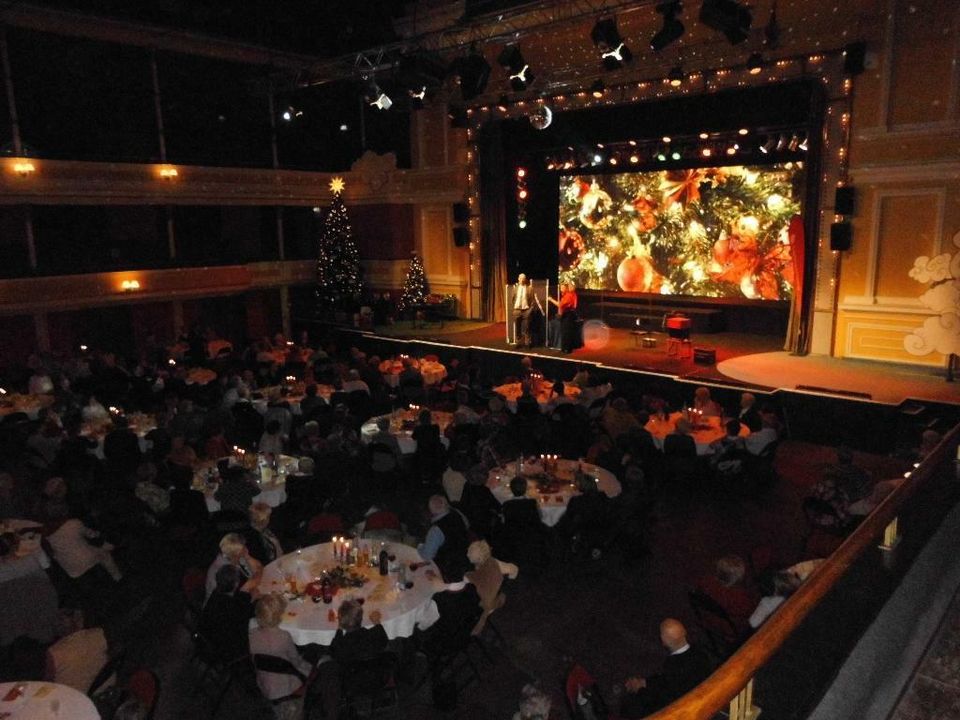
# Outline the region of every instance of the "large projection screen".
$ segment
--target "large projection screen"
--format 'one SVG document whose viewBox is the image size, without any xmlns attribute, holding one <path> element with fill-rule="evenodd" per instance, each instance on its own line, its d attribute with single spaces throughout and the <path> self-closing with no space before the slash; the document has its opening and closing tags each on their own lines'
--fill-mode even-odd
<svg viewBox="0 0 960 720">
<path fill-rule="evenodd" d="M 789 230 L 791 219 L 802 212 L 803 166 L 800 162 L 757 166 L 736 165 L 606 174 L 561 175 L 559 186 L 559 281 L 572 283 L 579 289 L 616 291 L 724 299 L 730 301 L 788 301 L 792 297 L 795 279 Z"/>
</svg>

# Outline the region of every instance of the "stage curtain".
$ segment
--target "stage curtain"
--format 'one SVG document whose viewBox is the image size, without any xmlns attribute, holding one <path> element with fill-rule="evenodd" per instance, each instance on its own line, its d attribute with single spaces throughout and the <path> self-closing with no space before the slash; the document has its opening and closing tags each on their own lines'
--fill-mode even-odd
<svg viewBox="0 0 960 720">
<path fill-rule="evenodd" d="M 807 235 L 804 218 L 796 214 L 791 220 L 788 232 L 792 266 L 794 274 L 793 282 L 794 292 L 791 304 L 785 350 L 798 355 L 805 355 L 809 353 L 810 341 L 810 331 L 812 324 L 812 300 L 815 290 L 811 285 L 810 279 L 816 276 L 815 268 L 816 252 L 808 252 L 806 244 Z"/>
<path fill-rule="evenodd" d="M 481 293 L 484 319 L 488 321 L 503 321 L 505 317 L 506 253 L 505 193 L 506 189 L 502 140 L 502 126 L 500 122 L 488 122 L 479 131 L 478 139 L 479 157 L 481 244 L 482 250 Z"/>
</svg>

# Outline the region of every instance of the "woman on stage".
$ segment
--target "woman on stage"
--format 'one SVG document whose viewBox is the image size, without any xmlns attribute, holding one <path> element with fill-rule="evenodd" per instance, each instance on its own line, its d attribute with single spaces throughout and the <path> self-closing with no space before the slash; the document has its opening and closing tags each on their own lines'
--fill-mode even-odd
<svg viewBox="0 0 960 720">
<path fill-rule="evenodd" d="M 548 345 L 565 353 L 571 352 L 575 347 L 579 347 L 577 335 L 577 312 L 578 298 L 573 284 L 568 282 L 560 285 L 561 295 L 558 301 L 548 297 L 547 301 L 557 307 L 557 315 L 550 321 Z"/>
</svg>

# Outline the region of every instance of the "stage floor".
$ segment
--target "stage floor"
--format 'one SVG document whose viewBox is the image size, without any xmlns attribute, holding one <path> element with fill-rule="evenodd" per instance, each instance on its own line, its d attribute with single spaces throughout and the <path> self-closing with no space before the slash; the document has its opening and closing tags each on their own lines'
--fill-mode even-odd
<svg viewBox="0 0 960 720">
<path fill-rule="evenodd" d="M 609 328 L 608 340 L 566 355 L 551 349 L 540 347 L 520 350 L 506 343 L 503 323 L 474 323 L 458 321 L 441 328 L 434 326 L 415 330 L 406 323 L 375 329 L 374 333 L 388 337 L 423 340 L 465 347 L 473 346 L 545 357 L 560 357 L 614 367 L 668 375 L 681 379 L 751 386 L 762 391 L 808 389 L 818 394 L 831 393 L 860 395 L 881 403 L 898 404 L 908 398 L 960 404 L 960 382 L 946 382 L 944 369 L 811 355 L 800 357 L 784 352 L 782 337 L 726 332 L 700 335 L 693 338 L 695 346 L 715 349 L 717 361 L 716 365 L 702 365 L 666 354 L 666 334 L 654 333 L 657 343 L 655 347 L 644 349 L 628 329 Z"/>
</svg>

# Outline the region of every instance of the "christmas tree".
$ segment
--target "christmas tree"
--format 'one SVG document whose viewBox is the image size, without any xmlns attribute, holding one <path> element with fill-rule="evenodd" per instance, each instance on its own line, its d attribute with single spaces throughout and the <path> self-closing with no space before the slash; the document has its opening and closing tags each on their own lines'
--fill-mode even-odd
<svg viewBox="0 0 960 720">
<path fill-rule="evenodd" d="M 362 292 L 362 283 L 358 249 L 352 235 L 352 229 L 342 195 L 344 184 L 341 177 L 331 180 L 330 188 L 333 193 L 333 201 L 324 218 L 318 241 L 316 277 L 317 282 L 316 293 L 317 313 L 323 316 L 335 310 L 348 309 L 352 302 Z"/>
<path fill-rule="evenodd" d="M 398 306 L 398 311 L 402 313 L 413 305 L 423 303 L 428 293 L 428 288 L 423 263 L 417 254 L 413 253 L 410 266 L 404 282 L 402 294 Z"/>
</svg>

